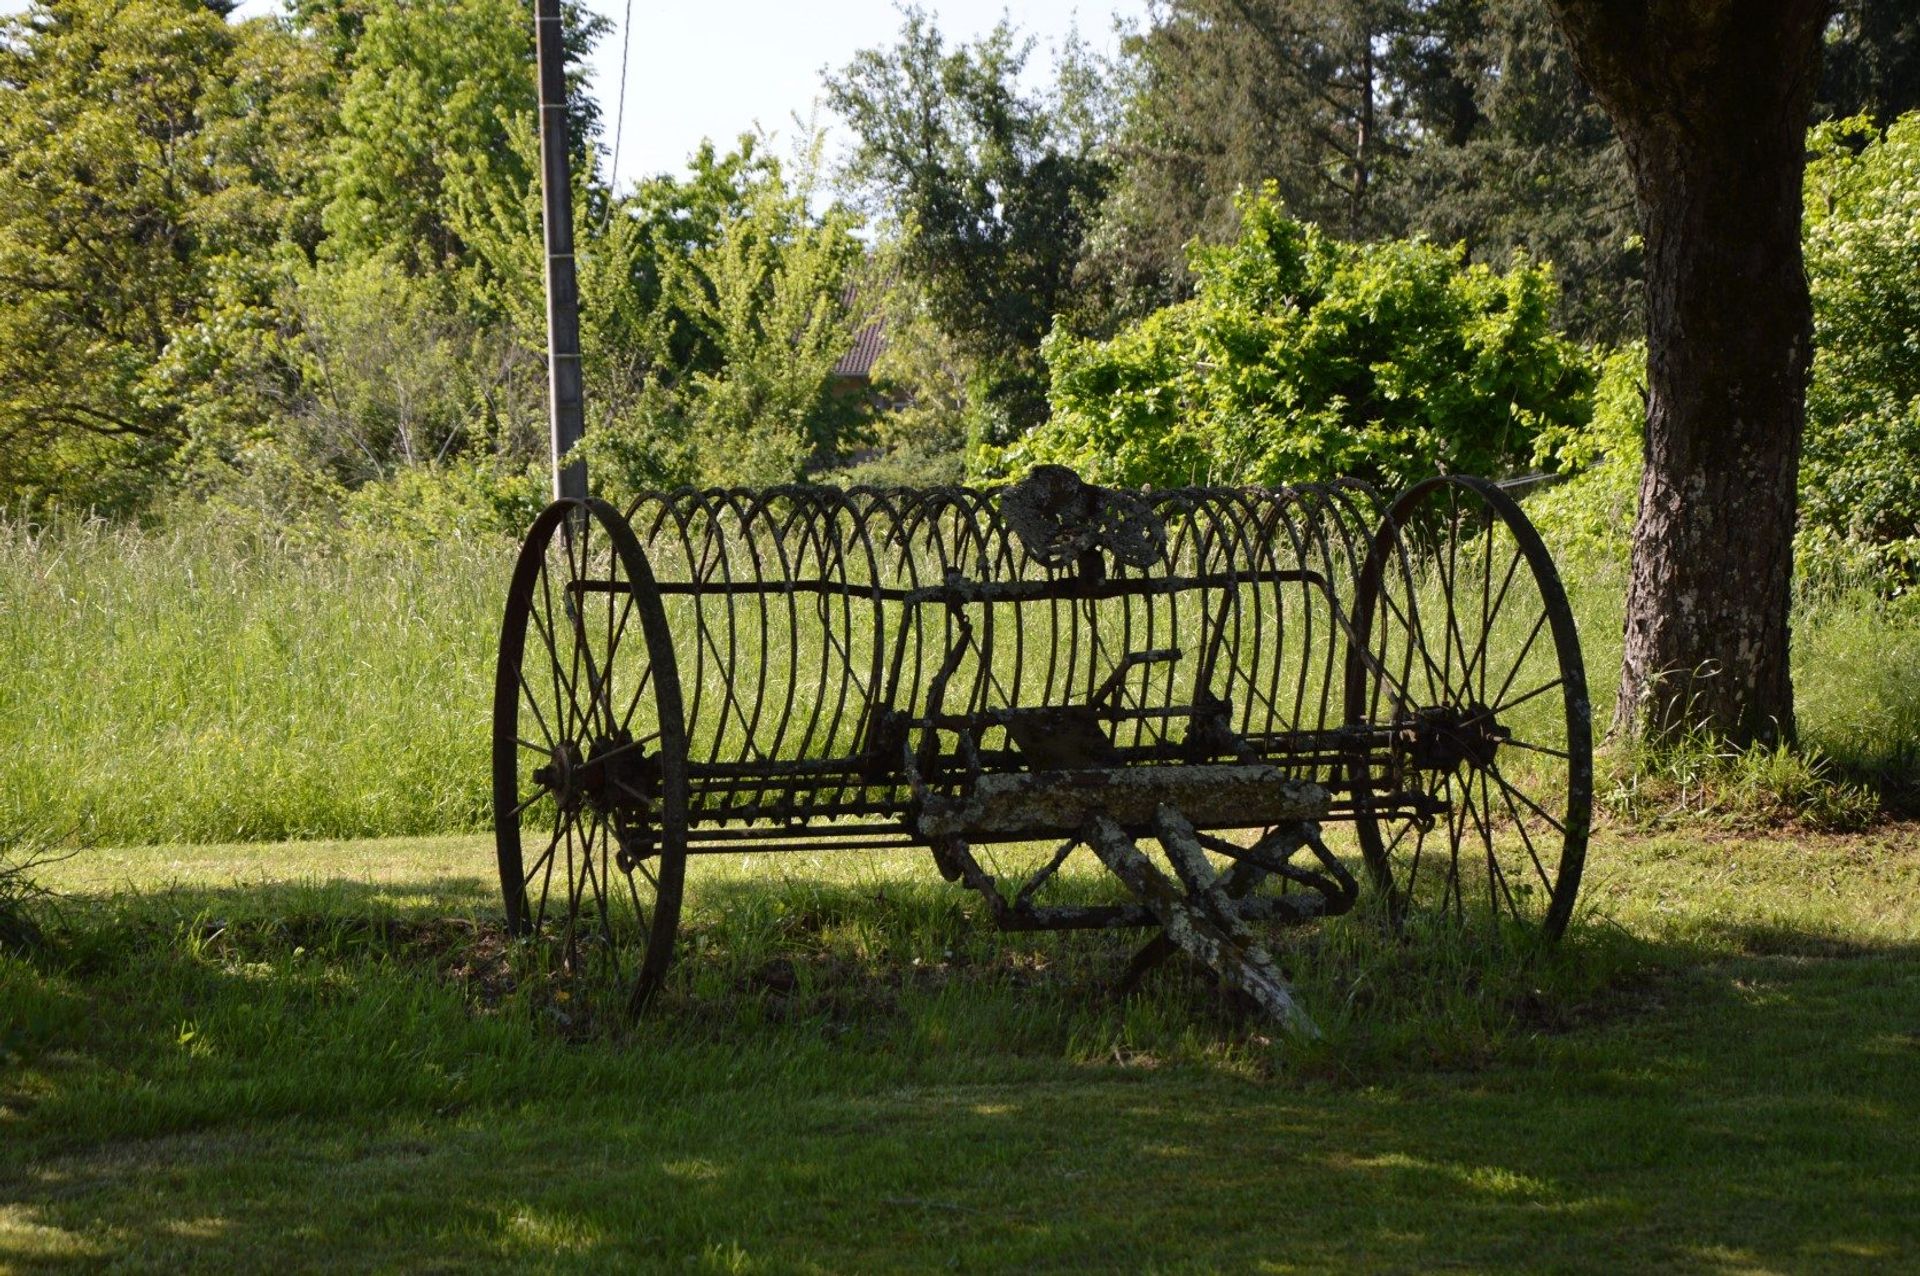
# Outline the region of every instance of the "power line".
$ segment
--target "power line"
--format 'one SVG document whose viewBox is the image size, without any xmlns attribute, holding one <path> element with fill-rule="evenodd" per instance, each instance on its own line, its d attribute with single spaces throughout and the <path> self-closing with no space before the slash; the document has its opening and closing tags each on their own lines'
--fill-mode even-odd
<svg viewBox="0 0 1920 1276">
<path fill-rule="evenodd" d="M 617 193 L 617 183 L 624 124 L 624 114 L 628 75 L 628 57 L 630 48 L 632 0 L 626 0 L 622 22 L 622 43 L 613 152 L 609 173 L 608 198 L 603 223 L 603 231 L 610 222 Z"/>
</svg>

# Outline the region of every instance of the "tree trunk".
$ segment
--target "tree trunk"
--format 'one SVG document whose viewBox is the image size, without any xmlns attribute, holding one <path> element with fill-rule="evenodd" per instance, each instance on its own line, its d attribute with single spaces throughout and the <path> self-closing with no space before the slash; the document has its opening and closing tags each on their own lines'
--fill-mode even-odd
<svg viewBox="0 0 1920 1276">
<path fill-rule="evenodd" d="M 1624 671 L 1614 731 L 1646 738 L 1694 728 L 1738 744 L 1792 739 L 1794 727 L 1789 657 L 1789 609 L 1797 476 L 1811 346 L 1811 308 L 1800 243 L 1805 142 L 1828 0 L 1551 0 L 1581 72 L 1621 133 L 1634 172 L 1646 242 L 1649 373 L 1646 457 L 1628 589 Z"/>
</svg>

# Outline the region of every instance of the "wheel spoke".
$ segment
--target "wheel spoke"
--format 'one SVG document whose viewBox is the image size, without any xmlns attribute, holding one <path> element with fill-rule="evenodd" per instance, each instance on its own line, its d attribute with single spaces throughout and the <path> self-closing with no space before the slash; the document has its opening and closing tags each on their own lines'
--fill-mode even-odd
<svg viewBox="0 0 1920 1276">
<path fill-rule="evenodd" d="M 1469 810 L 1479 831 L 1485 850 L 1489 878 L 1488 889 L 1490 910 L 1497 917 L 1499 909 L 1499 895 L 1495 895 L 1495 887 L 1506 899 L 1509 912 L 1516 920 L 1521 920 L 1521 913 L 1499 864 L 1491 824 L 1490 798 L 1488 798 L 1488 809 L 1485 816 L 1471 798 L 1472 776 L 1468 780 Z M 1483 797 L 1487 797 L 1488 788 L 1484 771 L 1478 774 Z"/>
<path fill-rule="evenodd" d="M 1493 618 L 1498 616 L 1520 565 L 1524 560 L 1521 550 L 1516 546 L 1511 555 L 1500 590 L 1486 611 L 1487 619 L 1477 645 L 1474 660 L 1480 671 L 1481 702 L 1485 703 L 1485 686 L 1491 663 L 1490 644 Z"/>
<path fill-rule="evenodd" d="M 1544 609 L 1536 622 L 1500 689 L 1492 699 L 1498 707 L 1509 707 L 1500 703 L 1524 665 L 1527 657 L 1548 619 L 1547 613 Z"/>
<path fill-rule="evenodd" d="M 529 807 L 535 802 L 550 795 L 551 790 L 541 788 L 518 802 L 510 809 L 509 816 L 516 819 Z"/>
<path fill-rule="evenodd" d="M 1489 763 L 1485 770 L 1501 787 L 1505 791 L 1520 801 L 1563 836 L 1567 831 L 1565 825 L 1547 812 L 1523 792 L 1506 780 L 1496 765 Z"/>
<path fill-rule="evenodd" d="M 1550 878 L 1527 830 L 1525 822 L 1514 805 L 1511 797 L 1502 788 L 1501 797 L 1513 820 L 1515 828 L 1527 850 L 1542 884 L 1550 900 L 1554 892 L 1554 884 Z"/>
<path fill-rule="evenodd" d="M 1500 740 L 1501 749 L 1510 747 L 1538 753 L 1570 761 L 1573 755 L 1568 751 L 1526 741 L 1511 737 L 1507 737 Z"/>
</svg>

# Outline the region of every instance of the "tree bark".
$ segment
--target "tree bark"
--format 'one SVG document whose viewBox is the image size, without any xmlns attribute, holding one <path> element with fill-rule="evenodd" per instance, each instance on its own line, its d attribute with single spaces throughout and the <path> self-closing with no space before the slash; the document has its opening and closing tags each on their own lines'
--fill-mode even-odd
<svg viewBox="0 0 1920 1276">
<path fill-rule="evenodd" d="M 1550 0 L 1580 72 L 1621 133 L 1634 174 L 1646 243 L 1648 372 L 1646 463 L 1633 542 L 1621 692 L 1613 724 L 1615 732 L 1648 739 L 1696 729 L 1739 744 L 1793 739 L 1794 723 L 1789 658 L 1789 610 L 1797 477 L 1811 346 L 1811 305 L 1801 252 L 1802 178 L 1807 130 L 1829 0 Z"/>
</svg>

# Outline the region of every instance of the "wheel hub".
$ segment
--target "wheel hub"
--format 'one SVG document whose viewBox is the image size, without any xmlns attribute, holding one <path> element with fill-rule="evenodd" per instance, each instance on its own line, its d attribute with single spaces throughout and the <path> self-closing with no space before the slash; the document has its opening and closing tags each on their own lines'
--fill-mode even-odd
<svg viewBox="0 0 1920 1276">
<path fill-rule="evenodd" d="M 1501 745 L 1511 737 L 1510 729 L 1499 722 L 1490 708 L 1478 703 L 1417 708 L 1396 724 L 1395 741 L 1415 769 L 1444 772 L 1453 771 L 1465 764 L 1484 769 L 1491 766 Z"/>
<path fill-rule="evenodd" d="M 532 771 L 533 782 L 549 791 L 562 811 L 575 811 L 584 804 L 601 813 L 622 814 L 647 809 L 657 800 L 660 780 L 658 758 L 633 743 L 625 731 L 598 736 L 586 742 L 565 741 L 551 749 L 548 762 Z"/>
</svg>

